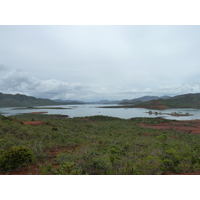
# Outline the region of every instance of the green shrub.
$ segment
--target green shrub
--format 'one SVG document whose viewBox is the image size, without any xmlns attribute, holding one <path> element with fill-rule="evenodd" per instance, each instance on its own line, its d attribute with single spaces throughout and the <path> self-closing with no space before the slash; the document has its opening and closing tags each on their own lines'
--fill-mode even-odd
<svg viewBox="0 0 200 200">
<path fill-rule="evenodd" d="M 53 173 L 53 169 L 54 170 L 52 165 L 50 164 L 42 166 L 41 165 L 39 172 L 40 170 L 41 175 L 51 175 Z"/>
<path fill-rule="evenodd" d="M 83 172 L 79 169 L 76 169 L 74 168 L 75 164 L 74 162 L 65 162 L 65 163 L 59 166 L 59 168 L 54 170 L 54 173 L 57 175 L 81 175 L 82 173 Z"/>
<path fill-rule="evenodd" d="M 179 151 L 178 153 L 175 149 L 171 148 L 171 149 L 166 150 L 164 154 L 161 157 L 163 158 L 162 163 L 162 170 L 165 171 L 169 171 L 174 173 L 178 173 L 179 170 L 178 169 L 180 162 L 181 159 L 180 158 Z"/>
<path fill-rule="evenodd" d="M 9 170 L 14 169 L 25 166 L 28 162 L 29 163 L 33 161 L 33 155 L 32 151 L 28 148 L 24 146 L 13 146 L 8 150 L 3 153 L 0 158 L 0 169 L 4 171 L 5 171 Z"/>
</svg>

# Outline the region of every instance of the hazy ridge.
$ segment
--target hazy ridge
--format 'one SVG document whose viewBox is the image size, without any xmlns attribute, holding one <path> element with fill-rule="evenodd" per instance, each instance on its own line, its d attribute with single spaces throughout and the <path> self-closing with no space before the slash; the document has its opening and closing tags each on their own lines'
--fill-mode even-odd
<svg viewBox="0 0 200 200">
<path fill-rule="evenodd" d="M 53 100 L 38 98 L 21 94 L 16 94 L 14 95 L 10 94 L 6 94 L 0 93 L 0 107 L 25 107 L 38 106 L 59 105 L 80 104 L 119 104 L 130 105 L 135 107 L 153 109 L 158 109 L 179 108 L 200 108 L 200 93 L 179 95 L 173 97 L 165 96 L 161 97 L 155 96 L 144 96 L 139 98 L 131 99 L 132 100 L 125 99 L 120 101 L 112 100 L 114 101 L 104 100 L 92 102 L 87 102 L 76 100 Z"/>
</svg>

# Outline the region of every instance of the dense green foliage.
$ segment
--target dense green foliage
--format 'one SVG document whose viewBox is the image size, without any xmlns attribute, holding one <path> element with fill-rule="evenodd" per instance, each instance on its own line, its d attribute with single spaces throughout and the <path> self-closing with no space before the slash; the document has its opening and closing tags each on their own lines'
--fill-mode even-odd
<svg viewBox="0 0 200 200">
<path fill-rule="evenodd" d="M 33 160 L 33 154 L 30 149 L 24 146 L 12 146 L 11 148 L 4 152 L 3 153 L 0 157 L 0 169 L 3 170 L 9 170 L 14 169 L 19 167 L 24 166 L 28 163 L 31 163 Z"/>
<path fill-rule="evenodd" d="M 192 172 L 200 169 L 200 135 L 187 134 L 184 132 L 178 132 L 173 130 L 163 131 L 150 128 L 139 127 L 139 123 L 161 123 L 169 120 L 158 118 L 140 118 L 124 119 L 102 116 L 97 116 L 81 118 L 66 118 L 56 115 L 43 115 L 23 114 L 10 117 L 6 117 L 0 116 L 0 153 L 3 157 L 12 147 L 24 146 L 30 149 L 34 156 L 34 162 L 40 169 L 40 174 L 134 174 L 163 174 L 167 172 L 173 173 Z M 45 125 L 32 126 L 23 124 L 21 121 L 33 121 L 44 121 Z"/>
</svg>

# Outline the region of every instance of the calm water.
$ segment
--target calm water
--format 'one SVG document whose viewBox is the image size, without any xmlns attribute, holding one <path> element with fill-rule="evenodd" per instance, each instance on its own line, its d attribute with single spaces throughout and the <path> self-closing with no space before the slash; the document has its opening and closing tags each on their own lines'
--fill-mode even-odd
<svg viewBox="0 0 200 200">
<path fill-rule="evenodd" d="M 29 109 L 15 110 L 11 110 L 14 108 L 0 108 L 0 114 L 2 114 L 6 116 L 14 115 L 22 113 L 39 112 L 48 112 L 48 114 L 58 114 L 69 115 L 69 117 L 81 117 L 88 116 L 101 115 L 117 117 L 126 119 L 134 117 L 163 117 L 167 119 L 186 120 L 196 119 L 200 119 L 200 109 L 185 109 L 187 108 L 181 109 L 168 109 L 160 112 L 169 113 L 176 112 L 180 112 L 184 114 L 188 112 L 189 113 L 194 115 L 192 116 L 186 116 L 178 117 L 167 115 L 153 115 L 155 114 L 150 115 L 147 113 L 150 109 L 136 108 L 114 108 L 97 108 L 100 106 L 106 106 L 104 105 L 60 105 L 58 106 L 47 106 L 48 107 L 55 107 L 72 108 L 70 109 L 37 109 Z M 153 112 L 157 110 L 152 110 Z M 45 106 L 41 106 L 41 107 L 45 107 Z"/>
</svg>

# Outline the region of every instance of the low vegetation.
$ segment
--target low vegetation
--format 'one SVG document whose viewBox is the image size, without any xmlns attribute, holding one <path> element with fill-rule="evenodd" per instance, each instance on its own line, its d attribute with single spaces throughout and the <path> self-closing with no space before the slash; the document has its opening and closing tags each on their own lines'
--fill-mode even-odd
<svg viewBox="0 0 200 200">
<path fill-rule="evenodd" d="M 134 175 L 150 174 L 155 175 L 170 173 L 175 174 L 186 172 L 190 173 L 200 170 L 200 135 L 191 134 L 184 132 L 172 130 L 160 130 L 140 126 L 140 124 L 155 124 L 169 122 L 169 120 L 158 118 L 141 118 L 123 119 L 103 116 L 99 116 L 72 118 L 62 117 L 62 115 L 30 114 L 22 114 L 9 117 L 0 116 L 0 166 L 1 174 L 15 174 L 21 170 L 21 174 L 41 174 L 64 175 Z M 38 124 L 36 123 L 28 124 L 28 122 L 44 122 Z"/>
</svg>

